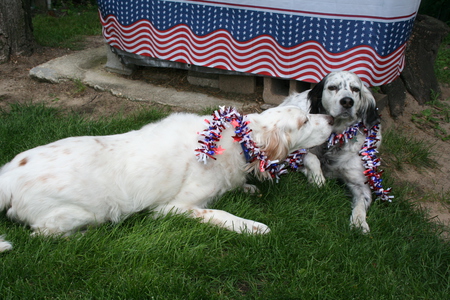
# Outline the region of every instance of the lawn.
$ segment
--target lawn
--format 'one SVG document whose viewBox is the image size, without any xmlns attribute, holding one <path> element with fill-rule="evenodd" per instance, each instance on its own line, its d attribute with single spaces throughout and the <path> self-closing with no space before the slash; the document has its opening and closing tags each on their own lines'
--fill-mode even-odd
<svg viewBox="0 0 450 300">
<path fill-rule="evenodd" d="M 344 186 L 335 181 L 329 181 L 321 190 L 309 185 L 301 173 L 292 173 L 283 177 L 278 184 L 257 183 L 262 193 L 258 195 L 249 195 L 239 191 L 231 191 L 214 203 L 212 207 L 267 224 L 273 229 L 268 235 L 259 236 L 241 235 L 180 216 L 154 218 L 145 211 L 117 224 L 107 224 L 67 238 L 30 237 L 28 228 L 7 219 L 3 212 L 0 216 L 0 234 L 6 234 L 8 240 L 14 243 L 14 250 L 0 254 L 0 299 L 254 299 L 447 299 L 450 292 L 450 244 L 438 237 L 442 227 L 427 220 L 424 213 L 413 208 L 409 201 L 407 189 L 398 187 L 391 181 L 387 170 L 387 185 L 393 184 L 395 198 L 392 203 L 374 203 L 367 217 L 372 232 L 366 236 L 349 228 L 350 198 Z M 20 151 L 68 136 L 113 134 L 135 129 L 164 116 L 165 112 L 157 110 L 142 111 L 125 118 L 120 116 L 96 121 L 88 120 L 76 114 L 38 105 L 13 105 L 11 109 L 0 111 L 0 164 L 9 161 Z"/>
<path fill-rule="evenodd" d="M 240 235 L 181 216 L 155 217 L 145 211 L 116 224 L 107 224 L 67 238 L 30 237 L 30 229 L 6 218 L 4 211 L 0 216 L 0 234 L 15 244 L 12 251 L 0 254 L 0 299 L 378 299 L 448 299 L 450 292 L 450 244 L 439 237 L 443 227 L 427 219 L 426 215 L 411 204 L 408 187 L 396 186 L 387 169 L 385 186 L 392 186 L 395 198 L 392 203 L 374 203 L 367 217 L 372 233 L 364 235 L 349 228 L 351 200 L 345 186 L 330 180 L 321 190 L 310 185 L 301 173 L 291 173 L 283 177 L 278 184 L 257 183 L 262 194 L 249 195 L 239 191 L 231 191 L 214 203 L 212 207 L 225 210 L 236 215 L 268 224 L 272 231 L 267 235 L 260 236 Z M 162 118 L 166 113 L 158 110 L 142 111 L 126 118 L 119 116 L 93 121 L 66 111 L 31 104 L 14 106 L 0 112 L 0 165 L 10 160 L 21 151 L 68 136 L 113 134 L 139 128 L 145 124 Z M 82 12 L 67 10 L 61 19 L 38 15 L 33 19 L 36 40 L 43 45 L 78 49 L 80 36 L 100 33 L 97 11 L 90 7 Z M 393 168 L 405 163 L 430 165 L 427 145 L 391 132 L 386 134 L 383 151 L 393 153 Z M 442 51 L 436 66 L 439 80 L 448 83 L 448 51 Z"/>
</svg>

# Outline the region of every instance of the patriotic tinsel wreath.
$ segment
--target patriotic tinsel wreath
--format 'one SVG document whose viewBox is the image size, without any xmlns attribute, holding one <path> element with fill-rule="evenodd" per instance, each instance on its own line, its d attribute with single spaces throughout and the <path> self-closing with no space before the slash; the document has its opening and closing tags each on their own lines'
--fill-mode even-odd
<svg viewBox="0 0 450 300">
<path fill-rule="evenodd" d="M 199 142 L 201 146 L 195 149 L 198 161 L 202 162 L 206 164 L 208 159 L 216 159 L 213 155 L 220 155 L 225 149 L 217 145 L 222 137 L 221 133 L 225 129 L 230 127 L 230 123 L 234 127 L 235 133 L 233 137 L 234 141 L 240 143 L 246 158 L 247 163 L 251 163 L 259 159 L 259 170 L 262 172 L 268 172 L 271 178 L 275 178 L 278 181 L 280 175 L 287 173 L 287 166 L 296 169 L 302 166 L 302 158 L 306 151 L 302 149 L 294 152 L 283 162 L 277 160 L 271 161 L 266 155 L 255 143 L 251 137 L 251 130 L 248 126 L 249 122 L 246 115 L 243 116 L 233 108 L 229 107 L 219 107 L 221 108 L 212 114 L 212 120 L 205 119 L 207 127 L 200 135 L 205 138 Z"/>
<path fill-rule="evenodd" d="M 363 165 L 365 169 L 364 174 L 368 180 L 365 182 L 369 185 L 377 197 L 376 200 L 391 202 L 394 196 L 389 195 L 391 191 L 391 188 L 384 189 L 382 185 L 382 180 L 381 176 L 383 171 L 379 169 L 381 163 L 376 154 L 378 153 L 376 144 L 379 140 L 378 133 L 380 128 L 378 123 L 373 126 L 368 130 L 363 123 L 360 122 L 349 127 L 340 134 L 331 134 L 328 140 L 328 148 L 338 145 L 341 146 L 351 140 L 357 135 L 358 131 L 363 130 L 366 137 L 359 153 L 363 162 Z"/>
<path fill-rule="evenodd" d="M 251 130 L 248 126 L 249 122 L 246 115 L 243 116 L 233 108 L 229 107 L 221 107 L 212 114 L 212 120 L 205 119 L 207 127 L 200 135 L 204 137 L 203 140 L 198 140 L 201 146 L 195 149 L 198 161 L 206 164 L 208 159 L 215 159 L 216 154 L 220 155 L 225 149 L 217 145 L 222 137 L 221 133 L 225 129 L 233 125 L 235 132 L 234 141 L 240 143 L 247 162 L 250 163 L 259 160 L 259 170 L 263 172 L 267 171 L 271 178 L 275 178 L 277 182 L 280 175 L 287 173 L 287 167 L 296 170 L 300 170 L 303 166 L 303 156 L 308 152 L 304 149 L 298 150 L 290 154 L 285 160 L 281 162 L 277 160 L 272 161 L 268 159 L 264 152 L 257 146 L 251 138 Z M 379 124 L 375 124 L 372 128 L 368 129 L 362 123 L 358 123 L 349 127 L 340 134 L 331 134 L 328 140 L 328 148 L 338 144 L 342 145 L 348 142 L 355 137 L 359 130 L 363 130 L 366 136 L 363 146 L 359 152 L 365 169 L 364 174 L 367 178 L 367 182 L 376 195 L 378 200 L 391 202 L 393 197 L 389 195 L 392 188 L 384 189 L 381 183 L 382 182 L 381 175 L 384 171 L 377 169 L 380 165 L 380 159 L 376 156 L 377 150 L 376 144 L 379 140 L 378 136 L 379 128 Z"/>
</svg>

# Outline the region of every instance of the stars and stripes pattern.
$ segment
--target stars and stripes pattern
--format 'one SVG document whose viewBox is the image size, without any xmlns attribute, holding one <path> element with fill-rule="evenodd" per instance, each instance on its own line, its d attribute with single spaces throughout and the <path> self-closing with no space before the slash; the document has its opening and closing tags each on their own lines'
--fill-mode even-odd
<svg viewBox="0 0 450 300">
<path fill-rule="evenodd" d="M 407 0 L 417 5 L 407 9 L 404 14 L 388 17 L 364 15 L 349 15 L 297 10 L 288 7 L 280 8 L 260 6 L 269 1 L 188 1 L 134 0 L 98 0 L 104 38 L 112 46 L 128 52 L 160 59 L 202 66 L 310 82 L 318 82 L 331 71 L 346 70 L 356 72 L 367 85 L 376 86 L 388 83 L 398 77 L 404 66 L 404 51 L 411 32 L 416 14 L 415 8 L 421 0 Z M 358 3 L 362 0 L 346 0 L 352 2 Z"/>
</svg>

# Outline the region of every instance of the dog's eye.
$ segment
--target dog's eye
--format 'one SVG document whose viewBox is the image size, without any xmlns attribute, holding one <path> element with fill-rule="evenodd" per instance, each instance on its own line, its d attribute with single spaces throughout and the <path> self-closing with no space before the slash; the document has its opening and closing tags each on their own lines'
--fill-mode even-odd
<svg viewBox="0 0 450 300">
<path fill-rule="evenodd" d="M 356 87 L 353 87 L 351 88 L 352 92 L 359 93 L 360 91 L 360 89 Z"/>
<path fill-rule="evenodd" d="M 332 85 L 327 88 L 331 91 L 333 91 L 337 90 L 337 86 L 334 86 Z"/>
</svg>

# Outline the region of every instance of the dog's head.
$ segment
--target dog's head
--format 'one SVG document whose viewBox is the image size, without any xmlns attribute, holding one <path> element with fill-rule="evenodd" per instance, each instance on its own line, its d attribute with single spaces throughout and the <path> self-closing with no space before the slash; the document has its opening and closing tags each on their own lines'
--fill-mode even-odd
<svg viewBox="0 0 450 300">
<path fill-rule="evenodd" d="M 328 114 L 334 117 L 336 127 L 346 127 L 361 121 L 369 128 L 379 121 L 379 116 L 377 111 L 375 99 L 369 90 L 357 75 L 351 72 L 343 71 L 330 73 L 307 94 L 311 104 L 310 113 L 315 113 Z"/>
<path fill-rule="evenodd" d="M 249 126 L 252 130 L 252 137 L 257 146 L 261 148 L 265 153 L 269 160 L 283 160 L 293 151 L 304 148 L 310 148 L 321 144 L 325 142 L 332 132 L 334 120 L 330 115 L 316 114 L 308 114 L 301 109 L 295 106 L 279 106 L 267 110 L 260 114 L 252 114 L 248 115 L 250 122 Z"/>
</svg>

